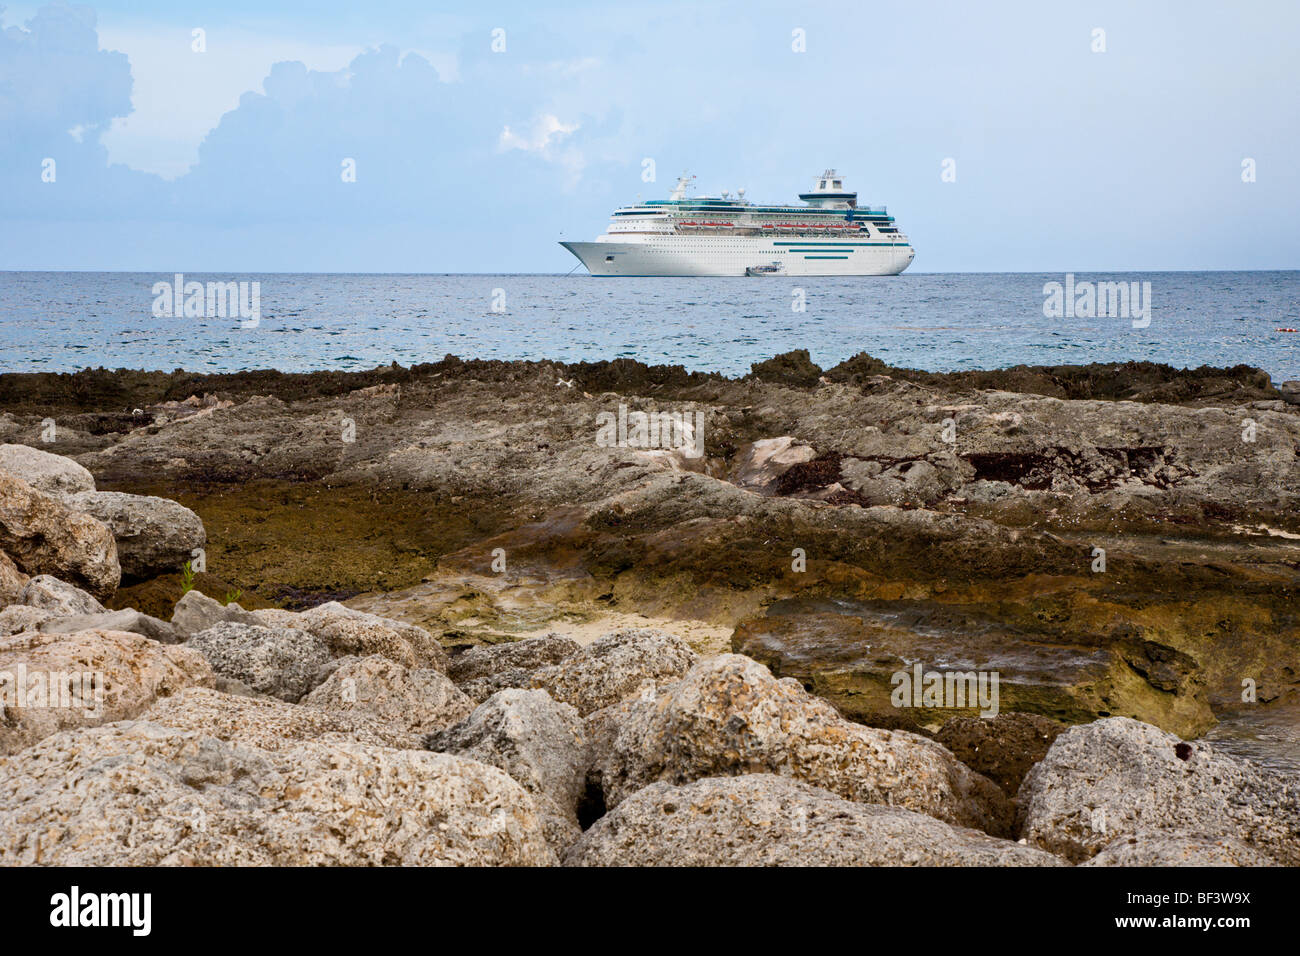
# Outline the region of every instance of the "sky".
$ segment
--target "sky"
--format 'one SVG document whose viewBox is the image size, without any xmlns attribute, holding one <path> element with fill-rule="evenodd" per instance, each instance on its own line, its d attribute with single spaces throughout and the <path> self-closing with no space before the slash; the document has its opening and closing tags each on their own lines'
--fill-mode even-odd
<svg viewBox="0 0 1300 956">
<path fill-rule="evenodd" d="M 837 167 L 864 204 L 887 205 L 917 249 L 916 272 L 1300 269 L 1300 4 L 1293 2 L 908 2 L 589 2 L 451 3 L 102 0 L 90 5 L 14 3 L 0 9 L 0 270 L 99 270 L 219 272 L 567 272 L 576 262 L 556 241 L 595 238 L 616 206 L 666 196 L 680 173 L 695 173 L 701 195 L 744 187 L 750 200 L 791 203 L 825 167 Z"/>
</svg>

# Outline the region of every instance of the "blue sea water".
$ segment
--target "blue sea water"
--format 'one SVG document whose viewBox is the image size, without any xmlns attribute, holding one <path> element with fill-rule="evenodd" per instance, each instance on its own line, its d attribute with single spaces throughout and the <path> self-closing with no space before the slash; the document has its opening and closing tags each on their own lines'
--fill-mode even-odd
<svg viewBox="0 0 1300 956">
<path fill-rule="evenodd" d="M 626 358 L 736 375 L 747 372 L 751 363 L 791 349 L 806 348 L 824 368 L 864 351 L 895 365 L 940 370 L 1151 359 L 1180 367 L 1246 363 L 1266 369 L 1277 381 L 1300 379 L 1300 333 L 1277 332 L 1278 327 L 1300 328 L 1300 271 L 1079 274 L 1075 280 L 1151 282 L 1151 322 L 1139 329 L 1127 318 L 1050 318 L 1044 315 L 1044 283 L 1065 281 L 1062 274 L 906 274 L 897 277 L 805 278 L 596 279 L 586 275 L 187 274 L 186 281 L 259 281 L 261 323 L 244 329 L 236 318 L 155 317 L 153 284 L 174 279 L 171 273 L 0 272 L 0 371 L 67 371 L 93 367 L 204 371 L 358 369 L 438 360 L 449 352 L 465 358 L 584 360 Z M 796 289 L 803 289 L 807 308 L 794 312 Z"/>
</svg>

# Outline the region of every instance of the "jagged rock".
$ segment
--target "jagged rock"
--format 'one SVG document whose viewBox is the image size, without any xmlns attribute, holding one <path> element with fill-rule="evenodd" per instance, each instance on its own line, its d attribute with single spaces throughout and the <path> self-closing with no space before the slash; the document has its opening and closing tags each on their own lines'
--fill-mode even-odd
<svg viewBox="0 0 1300 956">
<path fill-rule="evenodd" d="M 765 667 L 740 655 L 724 655 L 698 663 L 682 680 L 644 698 L 632 698 L 589 722 L 593 749 L 593 766 L 607 806 L 613 807 L 639 789 L 657 781 L 679 784 L 710 776 L 773 773 L 794 777 L 857 802 L 886 804 L 922 812 L 959 826 L 971 826 L 999 836 L 1010 834 L 1013 813 L 1009 800 L 994 783 L 967 768 L 941 745 L 912 733 L 868 728 L 845 720 L 828 703 L 809 695 L 793 679 L 776 680 Z"/>
<path fill-rule="evenodd" d="M 447 665 L 447 651 L 425 630 L 417 626 L 351 609 L 337 602 L 330 602 L 301 613 L 293 626 L 307 631 L 325 642 L 334 656 L 367 656 L 379 654 L 409 668 L 428 667 L 445 672 Z"/>
<path fill-rule="evenodd" d="M 482 702 L 500 690 L 512 687 L 526 688 L 530 685 L 533 673 L 540 667 L 558 663 L 580 650 L 580 645 L 571 639 L 555 634 L 498 644 L 474 646 L 450 658 L 447 673 L 470 698 Z"/>
<path fill-rule="evenodd" d="M 279 608 L 261 608 L 250 612 L 256 620 L 248 623 L 259 623 L 265 625 L 287 627 L 294 627 L 300 629 L 306 629 L 301 622 L 302 613 Z"/>
<path fill-rule="evenodd" d="M 1286 403 L 1294 405 L 1300 405 L 1300 381 L 1285 381 L 1277 388 Z"/>
<path fill-rule="evenodd" d="M 1065 724 L 1038 715 L 1012 712 L 999 714 L 991 718 L 959 717 L 948 720 L 935 736 L 935 740 L 946 747 L 967 766 L 997 783 L 1008 795 L 1014 796 L 1030 768 L 1044 757 L 1056 737 L 1067 728 Z"/>
<path fill-rule="evenodd" d="M 263 626 L 269 623 L 254 613 L 246 610 L 236 603 L 226 605 L 192 588 L 183 594 L 175 606 L 171 623 L 184 633 L 192 635 L 220 623 L 237 623 Z"/>
<path fill-rule="evenodd" d="M 530 796 L 502 771 L 455 756 L 350 743 L 303 743 L 274 753 L 142 720 L 55 735 L 15 756 L 0 759 L 0 865 L 278 865 L 549 865 L 555 863 Z"/>
<path fill-rule="evenodd" d="M 532 687 L 546 690 L 555 699 L 573 705 L 582 717 L 617 702 L 629 695 L 681 677 L 700 658 L 680 637 L 651 629 L 629 629 L 604 635 L 557 664 L 538 669 L 532 676 Z"/>
<path fill-rule="evenodd" d="M 82 492 L 95 490 L 94 478 L 89 471 L 72 459 L 20 444 L 0 444 L 0 470 L 6 471 L 25 482 L 38 491 L 56 498 L 62 498 Z"/>
<path fill-rule="evenodd" d="M 330 659 L 328 647 L 318 638 L 306 632 L 289 628 L 269 627 L 223 621 L 190 637 L 186 646 L 201 652 L 211 664 L 215 672 L 243 682 L 256 691 L 295 703 L 322 679 L 321 670 Z"/>
<path fill-rule="evenodd" d="M 451 727 L 474 711 L 474 703 L 444 674 L 431 668 L 409 669 L 381 655 L 373 655 L 363 658 L 343 658 L 327 679 L 303 698 L 301 703 L 333 712 L 364 714 L 413 734 L 425 734 Z"/>
<path fill-rule="evenodd" d="M 1186 829 L 1203 836 L 1237 840 L 1287 865 L 1300 864 L 1300 783 L 1256 765 L 1219 753 L 1205 743 L 1187 743 L 1157 728 L 1128 718 L 1113 717 L 1070 728 L 1055 739 L 1045 758 L 1028 773 L 1018 795 L 1024 837 L 1031 843 L 1078 863 L 1092 857 L 1118 837 L 1150 829 Z"/>
<path fill-rule="evenodd" d="M 142 579 L 169 573 L 180 573 L 184 563 L 191 560 L 196 549 L 201 549 L 207 541 L 201 520 L 193 511 L 170 499 L 117 492 L 87 491 L 66 498 L 68 506 L 97 518 L 111 529 L 116 541 L 123 577 Z"/>
<path fill-rule="evenodd" d="M 214 675 L 203 657 L 193 650 L 160 644 L 136 634 L 101 630 L 89 630 L 68 634 L 25 633 L 0 640 L 0 754 L 13 753 L 59 731 L 134 717 L 157 700 L 192 685 L 210 685 Z"/>
<path fill-rule="evenodd" d="M 10 605 L 21 603 L 21 595 L 29 580 L 29 576 L 23 573 L 6 553 L 0 550 L 0 608 Z"/>
<path fill-rule="evenodd" d="M 753 774 L 734 777 L 704 778 L 680 787 L 657 782 L 633 794 L 593 825 L 563 857 L 567 866 L 1056 866 L 1064 862 L 1048 853 L 970 829 L 950 825 L 925 814 L 894 807 L 854 802 L 788 777 L 769 774 Z"/>
<path fill-rule="evenodd" d="M 108 630 L 134 633 L 165 644 L 180 644 L 188 637 L 173 625 L 133 609 L 116 610 L 47 619 L 41 628 L 47 633 L 72 633 L 83 630 Z"/>
<path fill-rule="evenodd" d="M 1134 867 L 1223 866 L 1269 867 L 1280 865 L 1265 854 L 1237 840 L 1227 837 L 1210 837 L 1202 834 L 1176 830 L 1143 830 L 1115 838 L 1094 857 L 1081 865 L 1091 867 L 1113 866 Z"/>
<path fill-rule="evenodd" d="M 28 631 L 39 631 L 44 623 L 51 618 L 51 614 L 48 610 L 17 604 L 13 604 L 0 611 L 0 637 L 5 637 Z"/>
<path fill-rule="evenodd" d="M 420 738 L 373 716 L 356 712 L 345 713 L 288 703 L 274 698 L 248 696 L 218 689 L 190 688 L 158 702 L 142 715 L 141 719 L 179 729 L 210 735 L 224 741 L 254 746 L 269 751 L 289 750 L 301 742 L 348 742 L 399 749 L 420 749 Z"/>
<path fill-rule="evenodd" d="M 50 575 L 84 588 L 98 598 L 105 599 L 117 588 L 121 577 L 117 548 L 112 532 L 105 524 L 86 514 L 73 510 L 57 499 L 36 490 L 25 482 L 4 471 L 0 471 L 0 549 L 7 553 L 22 572 L 31 575 Z"/>
<path fill-rule="evenodd" d="M 545 818 L 548 839 L 559 851 L 572 843 L 580 833 L 578 811 L 585 789 L 586 753 L 583 723 L 575 709 L 538 690 L 505 689 L 492 696 L 456 726 L 428 736 L 425 745 L 431 750 L 458 754 L 504 770 L 536 797 L 539 812 Z"/>
<path fill-rule="evenodd" d="M 738 454 L 732 477 L 733 482 L 739 486 L 767 493 L 774 492 L 779 478 L 792 466 L 816 459 L 816 451 L 810 446 L 800 442 L 794 437 L 784 436 L 775 438 L 758 440 L 742 448 Z"/>
<path fill-rule="evenodd" d="M 97 614 L 104 613 L 106 609 L 94 596 L 81 589 L 50 575 L 37 575 L 29 580 L 21 596 L 21 604 L 48 612 L 50 617 Z"/>
<path fill-rule="evenodd" d="M 805 349 L 797 349 L 751 365 L 751 373 L 756 377 L 766 382 L 802 387 L 812 387 L 817 385 L 823 370 L 811 361 L 809 351 Z"/>
</svg>

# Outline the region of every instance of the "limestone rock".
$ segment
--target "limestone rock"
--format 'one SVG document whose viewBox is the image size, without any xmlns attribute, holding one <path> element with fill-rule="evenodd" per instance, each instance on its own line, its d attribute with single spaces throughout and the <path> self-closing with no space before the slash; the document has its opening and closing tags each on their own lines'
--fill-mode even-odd
<svg viewBox="0 0 1300 956">
<path fill-rule="evenodd" d="M 210 735 L 224 741 L 249 745 L 268 751 L 287 750 L 303 742 L 349 742 L 400 749 L 420 749 L 420 738 L 366 714 L 333 712 L 265 697 L 252 697 L 196 687 L 159 701 L 140 717 L 145 720 L 175 728 Z"/>
<path fill-rule="evenodd" d="M 679 679 L 700 658 L 680 637 L 652 629 L 629 629 L 604 635 L 558 664 L 541 668 L 533 673 L 532 687 L 546 690 L 556 699 L 572 705 L 583 716 L 618 702 L 629 695 L 650 688 L 660 683 Z"/>
<path fill-rule="evenodd" d="M 657 781 L 679 784 L 710 776 L 773 773 L 793 777 L 857 802 L 887 804 L 928 814 L 956 825 L 974 827 L 996 835 L 1009 835 L 1013 816 L 1009 800 L 995 784 L 966 767 L 941 745 L 913 733 L 870 728 L 844 720 L 828 703 L 807 694 L 795 680 L 774 678 L 762 665 L 740 655 L 723 655 L 697 664 L 681 681 L 646 699 L 630 698 L 600 718 L 607 731 L 592 728 L 594 770 L 607 806 L 614 807 L 639 789 Z"/>
<path fill-rule="evenodd" d="M 211 684 L 214 675 L 201 655 L 186 648 L 163 645 L 135 634 L 101 630 L 88 630 L 69 634 L 24 633 L 0 640 L 0 755 L 15 752 L 61 730 L 135 717 L 159 698 L 174 694 L 188 686 Z"/>
<path fill-rule="evenodd" d="M 111 529 L 116 541 L 123 577 L 142 579 L 169 573 L 179 574 L 184 563 L 192 558 L 193 550 L 204 547 L 206 536 L 201 520 L 193 511 L 170 499 L 117 492 L 89 491 L 73 495 L 66 499 L 69 506 L 97 518 Z"/>
<path fill-rule="evenodd" d="M 955 827 L 924 814 L 894 807 L 854 802 L 788 777 L 769 774 L 752 774 L 733 777 L 705 778 L 680 787 L 658 782 L 638 791 L 593 825 L 563 858 L 566 865 L 601 866 L 1056 866 L 1064 862 L 1048 853 L 970 829 Z"/>
<path fill-rule="evenodd" d="M 547 693 L 537 690 L 505 689 L 490 697 L 458 725 L 425 738 L 430 750 L 458 754 L 504 770 L 537 798 L 539 812 L 548 817 L 559 816 L 561 823 L 548 827 L 548 840 L 561 847 L 571 844 L 579 834 L 578 808 L 585 789 L 586 753 L 583 723 L 574 707 L 555 701 Z"/>
<path fill-rule="evenodd" d="M 37 575 L 29 580 L 21 596 L 21 603 L 48 612 L 50 617 L 63 616 L 101 614 L 107 610 L 94 596 L 77 587 L 50 575 Z"/>
<path fill-rule="evenodd" d="M 56 498 L 61 498 L 95 489 L 94 478 L 88 470 L 72 459 L 21 444 L 0 444 L 0 470 L 6 471 L 25 482 L 38 491 Z"/>
<path fill-rule="evenodd" d="M 325 642 L 334 656 L 368 656 L 378 653 L 409 668 L 430 667 L 445 672 L 447 665 L 446 650 L 425 630 L 417 626 L 351 609 L 337 602 L 330 602 L 301 613 L 298 622 L 293 625 L 309 632 Z"/>
<path fill-rule="evenodd" d="M 450 755 L 340 743 L 303 743 L 274 753 L 142 720 L 55 735 L 15 756 L 0 759 L 0 865 L 397 865 L 549 865 L 555 862 L 528 794 L 502 771 Z"/>
<path fill-rule="evenodd" d="M 17 604 L 13 604 L 0 611 L 0 637 L 6 637 L 16 634 L 29 631 L 39 631 L 44 623 L 51 618 L 51 614 L 48 610 Z"/>
<path fill-rule="evenodd" d="M 83 630 L 108 630 L 134 633 L 165 644 L 180 644 L 187 636 L 173 625 L 133 609 L 116 610 L 47 619 L 41 628 L 47 633 L 71 633 Z"/>
<path fill-rule="evenodd" d="M 1150 829 L 1186 829 L 1204 837 L 1233 839 L 1290 866 L 1300 864 L 1300 782 L 1246 761 L 1218 753 L 1206 743 L 1185 743 L 1175 736 L 1129 718 L 1113 717 L 1069 729 L 1056 738 L 1045 758 L 1028 773 L 1018 795 L 1023 821 L 1021 832 L 1029 842 L 1078 863 L 1092 857 L 1118 837 Z"/>
<path fill-rule="evenodd" d="M 173 610 L 172 623 L 183 633 L 194 634 L 220 623 L 229 622 L 262 626 L 269 623 L 253 613 L 245 610 L 239 605 L 234 603 L 226 605 L 196 590 L 192 589 L 183 594 Z"/>
<path fill-rule="evenodd" d="M 7 552 L 18 568 L 30 575 L 50 574 L 85 589 L 98 598 L 105 599 L 117 589 L 121 576 L 117 548 L 112 532 L 105 524 L 88 515 L 73 510 L 55 498 L 38 491 L 7 472 L 0 471 L 0 550 Z"/>
<path fill-rule="evenodd" d="M 817 453 L 812 447 L 788 436 L 755 441 L 741 449 L 737 456 L 737 463 L 733 471 L 732 480 L 739 486 L 766 493 L 774 492 L 779 478 L 792 466 L 813 460 Z"/>
<path fill-rule="evenodd" d="M 430 668 L 410 669 L 378 654 L 363 658 L 344 658 L 327 679 L 302 699 L 302 704 L 334 712 L 363 714 L 413 734 L 427 734 L 450 727 L 467 717 L 474 709 L 474 702 L 458 689 L 446 675 Z"/>
<path fill-rule="evenodd" d="M 21 595 L 29 579 L 28 575 L 23 573 L 6 553 L 0 550 L 0 608 L 21 602 Z"/>
<path fill-rule="evenodd" d="M 192 636 L 186 645 L 200 652 L 207 658 L 215 672 L 243 682 L 256 691 L 294 703 L 319 683 L 321 669 L 330 659 L 329 650 L 321 640 L 306 632 L 294 629 L 226 622 L 215 625 Z"/>
<path fill-rule="evenodd" d="M 1211 837 L 1196 833 L 1176 830 L 1143 830 L 1115 838 L 1093 858 L 1081 865 L 1092 867 L 1112 866 L 1133 867 L 1231 866 L 1265 867 L 1278 866 L 1276 862 L 1258 850 L 1230 837 Z"/>
<path fill-rule="evenodd" d="M 571 639 L 555 634 L 547 635 L 499 644 L 475 646 L 449 659 L 448 674 L 470 698 L 482 702 L 500 690 L 512 687 L 529 687 L 534 672 L 541 667 L 558 663 L 580 650 L 580 645 Z"/>
</svg>

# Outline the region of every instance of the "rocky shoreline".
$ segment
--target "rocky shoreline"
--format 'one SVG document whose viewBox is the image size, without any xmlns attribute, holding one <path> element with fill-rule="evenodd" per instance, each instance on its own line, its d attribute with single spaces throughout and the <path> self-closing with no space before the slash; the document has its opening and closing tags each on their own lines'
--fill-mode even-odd
<svg viewBox="0 0 1300 956">
<path fill-rule="evenodd" d="M 639 364 L 460 361 L 341 374 L 108 372 L 0 374 L 0 675 L 103 675 L 99 706 L 58 706 L 6 696 L 0 722 L 0 863 L 336 864 L 1294 865 L 1300 861 L 1300 788 L 1294 774 L 1198 739 L 1224 718 L 1294 708 L 1300 698 L 1300 388 L 1250 368 L 1181 370 L 1145 363 L 940 374 L 888 367 L 865 354 L 826 370 L 798 351 L 759 364 L 741 380 Z M 973 699 L 897 700 L 900 673 L 995 674 L 997 716 Z M 674 439 L 637 430 L 647 421 Z"/>
</svg>

